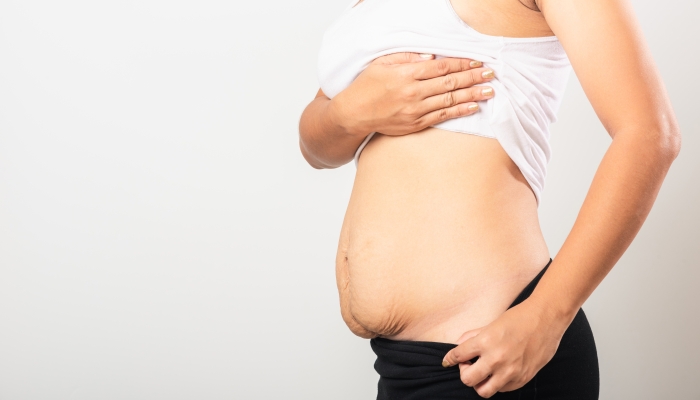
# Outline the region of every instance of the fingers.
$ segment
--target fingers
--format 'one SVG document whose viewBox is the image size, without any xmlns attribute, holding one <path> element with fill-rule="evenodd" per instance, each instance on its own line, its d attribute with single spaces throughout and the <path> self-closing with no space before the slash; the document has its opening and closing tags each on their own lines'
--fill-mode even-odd
<svg viewBox="0 0 700 400">
<path fill-rule="evenodd" d="M 511 379 L 510 374 L 499 372 L 494 373 L 493 368 L 483 361 L 472 363 L 459 363 L 460 373 L 460 380 L 467 386 L 474 388 L 477 393 L 484 398 L 490 398 L 509 384 Z M 518 388 L 523 386 L 521 384 Z"/>
<path fill-rule="evenodd" d="M 421 130 L 429 126 L 437 124 L 446 120 L 471 115 L 479 111 L 479 105 L 475 102 L 486 100 L 494 96 L 494 91 L 491 87 L 479 87 L 461 89 L 434 96 L 424 100 L 420 105 L 419 113 L 424 115 L 416 120 L 417 130 Z M 459 340 L 460 343 L 465 341 L 479 333 L 478 330 L 465 333 Z"/>
<path fill-rule="evenodd" d="M 508 379 L 505 375 L 496 373 L 492 375 L 476 385 L 472 386 L 479 395 L 484 398 L 489 398 L 495 395 L 500 390 L 508 383 Z"/>
<path fill-rule="evenodd" d="M 466 385 L 470 387 L 474 387 L 480 384 L 491 377 L 492 371 L 485 362 L 481 362 L 477 361 L 477 362 L 473 364 L 465 363 L 460 365 L 460 378 L 462 382 Z"/>
<path fill-rule="evenodd" d="M 475 87 L 471 87 L 448 92 L 430 97 L 422 101 L 420 107 L 421 107 L 420 112 L 424 114 L 443 108 L 449 108 L 459 104 L 486 100 L 494 97 L 494 89 L 490 87 L 480 86 Z M 468 332 L 463 335 L 463 340 L 461 337 L 460 343 L 477 334 L 477 332 L 470 336 L 465 336 L 470 332 Z"/>
<path fill-rule="evenodd" d="M 444 358 L 442 365 L 444 367 L 448 367 L 469 361 L 475 357 L 480 355 L 481 350 L 477 344 L 476 338 L 471 338 L 448 352 Z"/>
<path fill-rule="evenodd" d="M 452 107 L 444 108 L 430 112 L 419 118 L 414 122 L 413 131 L 417 132 L 426 128 L 444 121 L 450 119 L 471 115 L 479 111 L 479 107 L 477 103 L 470 102 L 456 105 Z M 456 362 L 451 364 L 452 365 L 456 365 Z"/>
<path fill-rule="evenodd" d="M 486 68 L 479 68 L 466 71 L 448 74 L 440 77 L 418 82 L 418 92 L 426 98 L 432 96 L 445 93 L 459 89 L 471 87 L 477 84 L 488 82 L 494 79 L 495 76 L 493 70 Z"/>
<path fill-rule="evenodd" d="M 395 53 L 379 57 L 372 61 L 371 64 L 384 65 L 404 64 L 406 63 L 421 62 L 431 60 L 435 57 L 431 54 L 425 54 L 405 52 L 400 53 Z"/>
<path fill-rule="evenodd" d="M 483 64 L 479 61 L 463 58 L 443 58 L 438 60 L 433 60 L 420 64 L 420 67 L 417 67 L 413 73 L 413 78 L 420 80 L 430 79 L 443 76 L 448 74 L 470 70 L 470 69 L 482 67 Z"/>
</svg>

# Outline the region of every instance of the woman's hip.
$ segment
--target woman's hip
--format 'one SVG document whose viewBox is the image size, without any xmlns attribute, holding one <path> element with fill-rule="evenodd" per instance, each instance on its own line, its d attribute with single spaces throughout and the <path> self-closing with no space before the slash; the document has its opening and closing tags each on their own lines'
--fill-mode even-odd
<svg viewBox="0 0 700 400">
<path fill-rule="evenodd" d="M 371 340 L 371 346 L 377 356 L 375 367 L 380 376 L 377 400 L 401 399 L 406 400 L 433 399 L 480 399 L 476 391 L 461 382 L 458 366 L 443 368 L 441 364 L 446 353 L 457 345 L 449 343 L 418 341 L 402 341 L 377 338 Z M 591 400 L 598 399 L 599 385 L 599 374 L 597 353 L 592 331 L 583 309 L 579 309 L 578 313 L 564 334 L 554 357 L 524 386 L 516 391 L 499 393 L 491 398 L 498 399 L 542 400 L 549 399 L 572 399 Z M 511 308 L 518 304 L 529 296 L 547 267 L 544 267 L 540 273 L 525 287 L 511 304 Z"/>
</svg>

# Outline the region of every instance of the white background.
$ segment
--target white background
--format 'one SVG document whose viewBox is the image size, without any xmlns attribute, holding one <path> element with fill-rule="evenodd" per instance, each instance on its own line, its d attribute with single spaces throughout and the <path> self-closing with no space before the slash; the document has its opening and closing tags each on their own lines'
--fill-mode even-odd
<svg viewBox="0 0 700 400">
<path fill-rule="evenodd" d="M 334 258 L 339 231 L 355 170 L 352 164 L 336 170 L 316 171 L 305 163 L 297 147 L 299 114 L 317 91 L 316 56 L 323 31 L 338 15 L 348 0 L 247 1 L 195 0 L 62 1 L 4 0 L 0 3 L 0 399 L 373 399 L 377 390 L 369 343 L 352 335 L 341 321 L 334 279 Z M 683 149 L 641 234 L 621 261 L 584 306 L 595 334 L 601 360 L 602 399 L 700 399 L 700 245 L 700 142 L 698 138 L 700 81 L 698 6 L 696 2 L 638 0 L 633 2 L 678 114 L 684 136 Z M 599 161 L 610 141 L 573 76 L 553 134 L 554 153 L 541 210 L 543 228 L 553 256 L 567 235 Z"/>
</svg>

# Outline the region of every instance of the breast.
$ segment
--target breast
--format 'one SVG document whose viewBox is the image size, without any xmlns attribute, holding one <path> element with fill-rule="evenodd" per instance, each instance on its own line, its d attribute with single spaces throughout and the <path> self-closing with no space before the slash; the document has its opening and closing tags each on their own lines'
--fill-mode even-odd
<svg viewBox="0 0 700 400">
<path fill-rule="evenodd" d="M 353 8 L 348 7 L 327 29 L 324 33 L 318 55 L 318 81 L 325 94 L 331 98 L 348 86 L 367 66 L 373 60 L 383 55 L 404 51 L 423 52 L 447 56 L 475 58 L 485 62 L 496 61 L 503 46 L 501 40 L 486 40 L 472 36 L 454 17 L 442 1 L 426 0 L 417 0 L 408 2 L 397 0 L 367 1 Z"/>
<path fill-rule="evenodd" d="M 368 144 L 359 161 L 357 173 L 341 236 L 338 258 L 338 278 L 344 317 L 353 331 L 364 337 L 375 335 L 401 339 L 446 341 L 455 340 L 468 326 L 483 323 L 503 311 L 518 292 L 542 267 L 549 256 L 539 229 L 536 201 L 528 184 L 496 140 L 431 128 L 419 133 L 398 137 L 378 135 Z"/>
<path fill-rule="evenodd" d="M 436 125 L 438 129 L 495 137 L 499 140 L 506 153 L 520 170 L 538 199 L 543 189 L 551 151 L 549 145 L 549 126 L 554 121 L 568 81 L 570 65 L 563 48 L 556 38 L 507 38 L 481 34 L 464 23 L 451 7 L 449 1 L 419 0 L 407 2 L 399 0 L 369 0 L 345 11 L 324 33 L 318 60 L 318 74 L 320 87 L 331 98 L 351 84 L 358 75 L 376 58 L 387 54 L 406 51 L 432 53 L 439 57 L 469 58 L 484 62 L 485 66 L 494 70 L 496 78 L 488 84 L 494 87 L 497 96 L 480 104 L 482 110 L 475 115 L 452 119 Z"/>
<path fill-rule="evenodd" d="M 422 132 L 398 137 L 374 134 L 356 155 L 357 173 L 338 247 L 337 276 L 344 321 L 361 337 L 383 336 L 395 339 L 453 342 L 466 330 L 485 325 L 502 313 L 521 290 L 547 262 L 549 255 L 537 221 L 537 203 L 543 187 L 549 155 L 549 124 L 554 121 L 571 70 L 564 52 L 556 38 L 515 39 L 483 35 L 466 26 L 447 5 L 450 1 L 418 0 L 366 0 L 355 8 L 347 10 L 325 33 L 319 56 L 319 82 L 324 92 L 332 98 L 347 87 L 377 56 L 406 51 L 479 60 L 496 72 L 496 79 L 488 83 L 495 88 L 496 97 L 482 104 L 479 114 L 446 121 Z"/>
</svg>

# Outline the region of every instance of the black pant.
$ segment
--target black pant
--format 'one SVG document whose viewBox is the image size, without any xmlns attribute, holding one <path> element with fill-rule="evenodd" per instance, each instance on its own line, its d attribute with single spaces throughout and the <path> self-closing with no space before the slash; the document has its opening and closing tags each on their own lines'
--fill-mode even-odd
<svg viewBox="0 0 700 400">
<path fill-rule="evenodd" d="M 380 375 L 377 400 L 461 400 L 482 399 L 474 389 L 461 383 L 458 365 L 445 369 L 441 365 L 444 355 L 457 345 L 447 343 L 412 341 L 397 341 L 380 338 L 370 340 L 373 351 L 377 354 L 375 369 Z M 563 336 L 554 357 L 523 387 L 514 391 L 497 393 L 490 399 L 537 400 L 597 400 L 599 396 L 599 371 L 596 347 L 591 329 L 583 310 L 579 309 L 577 314 Z M 524 288 L 509 308 L 513 307 L 529 297 L 550 264 L 551 260 L 540 273 Z"/>
</svg>

